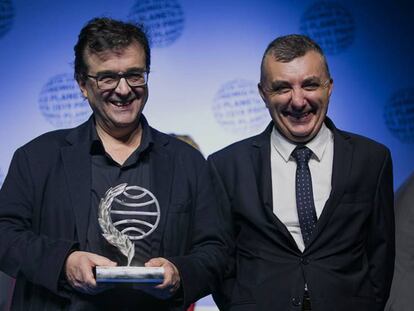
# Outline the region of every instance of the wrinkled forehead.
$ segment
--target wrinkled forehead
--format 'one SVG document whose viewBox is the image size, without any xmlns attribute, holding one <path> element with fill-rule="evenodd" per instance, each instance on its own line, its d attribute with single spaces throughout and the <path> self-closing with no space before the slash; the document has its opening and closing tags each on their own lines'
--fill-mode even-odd
<svg viewBox="0 0 414 311">
<path fill-rule="evenodd" d="M 141 63 L 143 60 L 145 66 L 146 55 L 143 48 L 138 42 L 134 42 L 126 46 L 121 46 L 100 51 L 96 51 L 92 49 L 87 48 L 84 53 L 84 59 L 85 63 L 89 69 L 92 67 L 101 65 L 102 64 L 114 61 L 120 61 L 124 59 L 135 59 L 137 63 Z"/>
<path fill-rule="evenodd" d="M 261 80 L 276 80 L 304 79 L 311 76 L 315 77 L 319 77 L 322 79 L 328 79 L 329 75 L 325 60 L 325 58 L 320 54 L 314 51 L 308 51 L 305 55 L 294 58 L 289 61 L 281 61 L 271 54 L 266 55 L 262 62 L 261 73 Z"/>
<path fill-rule="evenodd" d="M 143 51 L 143 48 L 140 43 L 136 42 L 137 41 L 133 41 L 130 43 L 125 45 L 121 45 L 109 48 L 96 50 L 91 47 L 87 46 L 85 49 L 83 54 L 85 61 L 89 58 L 94 56 L 98 58 L 105 59 L 109 57 L 122 57 L 123 54 L 128 50 L 132 50 Z"/>
</svg>

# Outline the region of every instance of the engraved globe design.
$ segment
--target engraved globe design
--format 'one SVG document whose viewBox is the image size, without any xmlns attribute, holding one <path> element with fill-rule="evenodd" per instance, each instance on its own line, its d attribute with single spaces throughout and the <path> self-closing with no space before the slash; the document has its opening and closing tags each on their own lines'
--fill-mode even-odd
<svg viewBox="0 0 414 311">
<path fill-rule="evenodd" d="M 184 14 L 181 6 L 177 0 L 137 0 L 131 10 L 129 16 L 129 18 L 138 23 L 143 24 L 148 35 L 152 47 L 163 48 L 172 45 L 182 34 L 184 27 Z"/>
<path fill-rule="evenodd" d="M 125 182 L 108 190 L 100 202 L 98 212 L 98 221 L 102 230 L 102 234 L 108 242 L 118 248 L 121 253 L 127 257 L 129 267 L 135 253 L 135 249 L 133 241 L 144 239 L 152 233 L 158 226 L 161 216 L 159 203 L 155 196 L 147 189 L 135 185 L 129 186 Z"/>
<path fill-rule="evenodd" d="M 76 82 L 71 74 L 64 73 L 51 77 L 42 89 L 39 98 L 39 109 L 47 121 L 55 127 L 60 128 L 74 127 L 87 120 L 91 114 L 91 110 L 87 101 L 83 97 Z"/>
<path fill-rule="evenodd" d="M 406 89 L 401 89 L 393 93 L 391 97 L 384 107 L 384 117 L 386 125 L 393 136 L 403 143 L 414 143 L 414 88 L 404 88 Z"/>
<path fill-rule="evenodd" d="M 150 235 L 157 227 L 160 219 L 160 208 L 157 200 L 153 194 L 147 189 L 137 186 L 127 186 L 123 193 L 114 198 L 114 203 L 111 210 L 112 220 L 114 220 L 114 215 L 120 216 L 119 218 L 127 217 L 127 218 L 114 221 L 113 224 L 120 232 L 127 235 L 130 240 L 138 240 L 143 239 Z M 118 209 L 114 208 L 118 205 Z"/>
<path fill-rule="evenodd" d="M 0 0 L 0 38 L 7 34 L 9 32 L 12 27 L 13 22 L 14 18 L 14 8 L 11 0 Z"/>
<path fill-rule="evenodd" d="M 257 88 L 257 83 L 250 81 L 241 79 L 237 79 L 225 83 L 216 93 L 212 107 L 214 117 L 220 126 L 227 131 L 239 135 L 249 135 L 255 133 L 263 128 L 263 125 L 267 123 L 269 119 L 269 115 L 264 103 L 263 102 L 260 97 Z"/>
<path fill-rule="evenodd" d="M 338 2 L 326 1 L 319 1 L 310 6 L 303 15 L 300 22 L 300 32 L 310 37 L 318 43 L 326 54 L 335 55 L 345 50 L 353 43 L 355 34 L 355 24 L 354 19 L 350 12 Z"/>
</svg>

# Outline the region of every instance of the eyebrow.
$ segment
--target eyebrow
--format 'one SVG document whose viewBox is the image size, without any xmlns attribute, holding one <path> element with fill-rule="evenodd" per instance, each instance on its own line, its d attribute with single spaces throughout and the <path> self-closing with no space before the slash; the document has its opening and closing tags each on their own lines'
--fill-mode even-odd
<svg viewBox="0 0 414 311">
<path fill-rule="evenodd" d="M 291 83 L 287 81 L 283 80 L 275 80 L 270 83 L 271 89 L 275 90 L 281 88 L 287 87 L 291 87 Z M 323 83 L 321 77 L 315 76 L 310 76 L 301 81 L 301 85 L 308 83 L 315 83 L 315 82 L 319 83 Z"/>
<path fill-rule="evenodd" d="M 280 80 L 276 80 L 271 83 L 271 88 L 273 89 L 277 89 L 283 87 L 289 87 L 291 84 L 287 81 Z"/>
<path fill-rule="evenodd" d="M 143 68 L 139 67 L 131 67 L 133 68 L 128 68 L 127 71 L 123 72 L 117 72 L 109 70 L 105 70 L 97 72 L 96 75 L 116 74 L 123 73 L 130 73 L 137 72 L 142 73 L 147 71 Z"/>
<path fill-rule="evenodd" d="M 304 83 L 315 82 L 322 83 L 322 79 L 320 77 L 314 76 L 310 76 L 312 77 L 309 77 L 303 80 L 302 83 L 302 84 Z"/>
</svg>

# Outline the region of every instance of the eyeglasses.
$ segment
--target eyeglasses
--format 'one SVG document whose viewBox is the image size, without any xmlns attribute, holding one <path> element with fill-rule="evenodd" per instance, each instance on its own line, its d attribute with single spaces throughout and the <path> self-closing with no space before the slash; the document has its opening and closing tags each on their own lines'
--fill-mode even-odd
<svg viewBox="0 0 414 311">
<path fill-rule="evenodd" d="M 87 75 L 87 77 L 95 80 L 98 88 L 102 90 L 111 90 L 117 88 L 121 79 L 124 78 L 129 86 L 129 87 L 133 88 L 146 85 L 148 80 L 148 73 L 144 71 L 142 72 L 138 72 L 116 73 L 109 73 L 99 74 L 95 76 L 91 75 Z"/>
<path fill-rule="evenodd" d="M 266 93 L 271 94 L 269 95 L 283 96 L 287 94 L 288 94 L 296 88 L 294 87 L 288 83 L 282 82 L 279 83 L 275 83 L 271 88 L 269 88 L 262 86 L 262 90 Z M 331 79 L 327 79 L 326 81 L 322 82 L 318 80 L 311 79 L 306 81 L 306 80 L 301 83 L 303 84 L 299 87 L 302 91 L 310 93 L 311 92 L 315 92 L 323 89 L 329 86 Z"/>
</svg>

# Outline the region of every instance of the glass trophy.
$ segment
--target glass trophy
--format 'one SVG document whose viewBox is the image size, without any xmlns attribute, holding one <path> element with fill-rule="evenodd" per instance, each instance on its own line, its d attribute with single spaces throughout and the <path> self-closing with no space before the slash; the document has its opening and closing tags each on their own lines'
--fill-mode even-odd
<svg viewBox="0 0 414 311">
<path fill-rule="evenodd" d="M 138 186 L 129 186 L 125 182 L 108 190 L 100 202 L 98 210 L 98 221 L 101 228 L 103 237 L 121 253 L 127 260 L 127 266 L 121 266 L 112 267 L 102 266 L 97 266 L 95 273 L 97 283 L 105 283 L 158 284 L 163 282 L 164 274 L 164 269 L 160 267 L 153 267 L 135 266 L 131 265 L 135 255 L 135 246 L 134 242 L 146 238 L 152 234 L 158 226 L 160 219 L 160 208 L 157 198 L 148 190 Z M 123 208 L 116 210 L 112 208 L 113 202 Z M 110 215 L 115 215 L 121 219 L 114 222 Z"/>
</svg>

